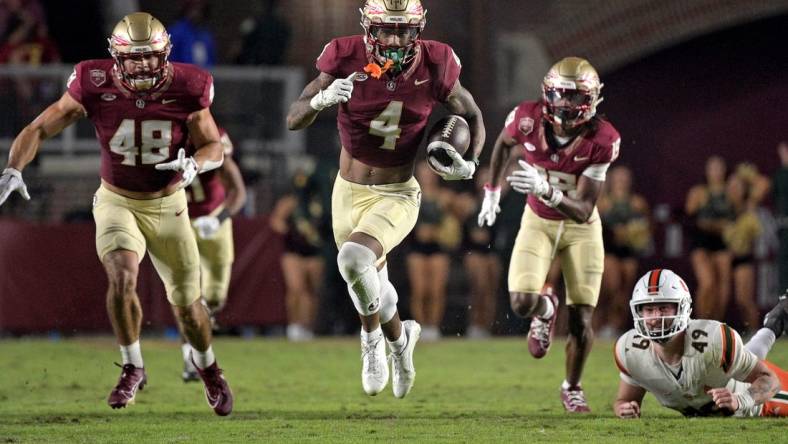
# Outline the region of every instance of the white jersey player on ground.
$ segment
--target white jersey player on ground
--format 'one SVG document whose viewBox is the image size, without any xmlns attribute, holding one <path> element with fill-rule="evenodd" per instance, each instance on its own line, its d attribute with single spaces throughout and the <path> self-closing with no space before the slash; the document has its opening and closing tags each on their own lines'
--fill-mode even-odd
<svg viewBox="0 0 788 444">
<path fill-rule="evenodd" d="M 778 304 L 766 317 L 762 327 L 745 346 L 737 332 L 725 324 L 714 320 L 690 319 L 691 295 L 684 281 L 671 270 L 657 269 L 645 274 L 636 284 L 630 304 L 635 328 L 620 337 L 614 349 L 615 359 L 621 378 L 614 410 L 619 418 L 638 418 L 645 393 L 650 391 L 663 406 L 676 410 L 687 416 L 788 416 L 788 373 L 764 359 L 777 338 L 788 325 L 788 300 L 783 296 Z"/>
</svg>

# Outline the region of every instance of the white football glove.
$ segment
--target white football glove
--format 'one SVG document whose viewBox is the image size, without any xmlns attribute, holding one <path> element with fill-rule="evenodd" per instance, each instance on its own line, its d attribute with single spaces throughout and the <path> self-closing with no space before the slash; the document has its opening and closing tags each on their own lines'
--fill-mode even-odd
<svg viewBox="0 0 788 444">
<path fill-rule="evenodd" d="M 488 184 L 484 186 L 485 192 L 483 203 L 477 219 L 477 222 L 480 228 L 486 223 L 487 226 L 492 226 L 495 222 L 497 215 L 501 210 L 499 204 L 501 191 L 500 187 L 493 187 Z"/>
<path fill-rule="evenodd" d="M 192 223 L 192 224 L 197 231 L 199 237 L 203 239 L 210 239 L 214 237 L 219 230 L 221 223 L 217 217 L 208 215 L 196 218 Z"/>
<path fill-rule="evenodd" d="M 432 169 L 444 179 L 448 181 L 457 180 L 462 180 L 471 179 L 476 169 L 476 163 L 472 161 L 466 160 L 454 149 L 436 148 L 432 149 L 444 149 L 446 153 L 452 160 L 452 164 L 447 166 L 442 165 L 433 156 L 428 156 L 428 162 Z M 431 151 L 428 145 L 428 152 Z"/>
<path fill-rule="evenodd" d="M 517 160 L 522 169 L 516 170 L 510 175 L 506 179 L 515 191 L 526 194 L 532 194 L 540 198 L 548 194 L 551 188 L 547 181 L 539 174 L 538 170 L 523 160 Z"/>
<path fill-rule="evenodd" d="M 351 75 L 343 79 L 335 79 L 325 90 L 321 90 L 311 99 L 310 103 L 311 107 L 317 111 L 333 106 L 339 103 L 345 103 L 349 101 L 354 88 L 354 80 L 357 72 L 353 72 Z"/>
<path fill-rule="evenodd" d="M 181 148 L 178 152 L 177 158 L 173 161 L 161 163 L 155 165 L 155 170 L 168 170 L 177 171 L 182 173 L 182 179 L 179 185 L 179 189 L 185 188 L 193 182 L 198 173 L 199 167 L 194 157 L 185 157 L 185 148 Z"/>
<path fill-rule="evenodd" d="M 6 168 L 0 176 L 0 205 L 3 204 L 13 191 L 18 191 L 25 200 L 30 200 L 30 196 L 27 190 L 27 188 L 22 178 L 21 172 L 13 168 Z"/>
</svg>

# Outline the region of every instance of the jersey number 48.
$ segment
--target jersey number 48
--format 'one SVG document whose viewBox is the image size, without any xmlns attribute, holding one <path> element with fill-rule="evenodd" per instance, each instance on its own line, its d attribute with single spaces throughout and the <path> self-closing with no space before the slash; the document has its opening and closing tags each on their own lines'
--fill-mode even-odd
<svg viewBox="0 0 788 444">
<path fill-rule="evenodd" d="M 137 156 L 140 155 L 140 164 L 155 164 L 168 159 L 170 152 L 170 145 L 172 141 L 172 122 L 168 120 L 147 120 L 140 122 L 140 142 L 135 139 L 135 119 L 124 119 L 109 142 L 110 150 L 114 153 L 124 156 L 123 165 L 133 166 L 137 165 Z"/>
</svg>

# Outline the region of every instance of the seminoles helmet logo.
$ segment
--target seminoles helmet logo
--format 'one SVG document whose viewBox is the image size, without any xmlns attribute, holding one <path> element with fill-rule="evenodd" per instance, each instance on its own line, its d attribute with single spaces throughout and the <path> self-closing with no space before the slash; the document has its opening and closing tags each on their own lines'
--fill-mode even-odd
<svg viewBox="0 0 788 444">
<path fill-rule="evenodd" d="M 168 70 L 168 58 L 171 48 L 170 36 L 161 22 L 148 13 L 140 12 L 126 15 L 115 27 L 109 39 L 109 52 L 115 60 L 118 71 L 121 75 L 121 80 L 125 86 L 132 90 L 139 91 L 147 91 L 159 85 L 166 78 Z M 158 58 L 158 65 L 154 69 L 131 73 L 125 68 L 124 60 L 142 60 L 152 56 Z"/>
<path fill-rule="evenodd" d="M 360 10 L 361 14 L 361 25 L 365 31 L 365 41 L 368 52 L 377 63 L 383 65 L 390 60 L 393 64 L 395 72 L 399 72 L 415 57 L 420 37 L 426 23 L 426 11 L 423 7 L 420 0 L 366 0 L 364 7 Z M 395 45 L 384 42 L 383 35 L 397 35 L 400 44 Z"/>
<path fill-rule="evenodd" d="M 558 124 L 565 128 L 575 128 L 591 120 L 596 113 L 596 108 L 603 98 L 599 95 L 603 86 L 595 69 L 587 60 L 576 57 L 567 57 L 552 66 L 543 80 L 543 116 L 552 123 Z"/>
</svg>

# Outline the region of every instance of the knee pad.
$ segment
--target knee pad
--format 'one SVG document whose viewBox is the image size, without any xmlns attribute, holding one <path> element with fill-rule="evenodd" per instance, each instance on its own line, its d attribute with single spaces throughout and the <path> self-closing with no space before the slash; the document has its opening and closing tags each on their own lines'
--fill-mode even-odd
<svg viewBox="0 0 788 444">
<path fill-rule="evenodd" d="M 380 284 L 380 297 L 381 301 L 380 316 L 380 322 L 385 324 L 391 320 L 397 311 L 398 295 L 395 288 L 392 283 L 388 280 L 387 265 L 385 265 L 378 273 Z"/>
<path fill-rule="evenodd" d="M 338 251 L 337 262 L 340 273 L 347 284 L 350 295 L 358 312 L 362 315 L 367 316 L 377 313 L 380 308 L 380 282 L 375 264 L 376 256 L 373 251 L 362 245 L 352 242 L 345 242 Z"/>
</svg>

